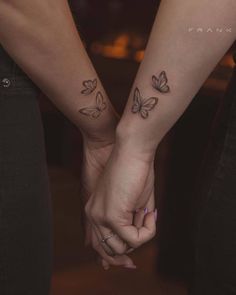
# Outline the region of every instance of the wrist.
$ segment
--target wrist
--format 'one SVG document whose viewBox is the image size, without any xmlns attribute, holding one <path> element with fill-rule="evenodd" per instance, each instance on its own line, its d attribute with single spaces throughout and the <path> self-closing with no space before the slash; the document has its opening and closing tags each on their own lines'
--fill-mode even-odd
<svg viewBox="0 0 236 295">
<path fill-rule="evenodd" d="M 97 149 L 102 148 L 115 143 L 115 130 L 113 131 L 101 134 L 100 133 L 96 133 L 92 134 L 92 133 L 89 134 L 82 132 L 83 138 L 83 142 L 85 147 L 92 150 L 93 149 Z"/>
<path fill-rule="evenodd" d="M 86 132 L 82 130 L 81 131 L 83 139 L 84 146 L 90 150 L 102 148 L 113 144 L 115 143 L 115 133 L 116 125 L 118 124 L 113 124 L 115 125 L 111 128 L 108 128 L 100 130 L 101 129 L 88 132 Z"/>
<path fill-rule="evenodd" d="M 82 134 L 84 143 L 85 146 L 91 149 L 95 149 L 105 147 L 107 146 L 115 143 L 116 129 L 119 119 L 118 115 L 116 113 L 112 108 L 111 111 L 108 112 L 107 116 L 103 118 L 103 120 L 98 121 L 96 124 L 88 125 L 81 127 L 80 125 L 80 130 Z"/>
<path fill-rule="evenodd" d="M 122 154 L 123 153 L 128 153 L 137 158 L 144 161 L 150 162 L 154 160 L 155 155 L 157 147 L 157 140 L 154 139 L 153 136 L 149 136 L 146 134 L 142 134 L 136 127 L 129 124 L 127 123 L 129 122 L 120 121 L 120 122 L 117 127 L 116 132 L 116 145 Z"/>
</svg>

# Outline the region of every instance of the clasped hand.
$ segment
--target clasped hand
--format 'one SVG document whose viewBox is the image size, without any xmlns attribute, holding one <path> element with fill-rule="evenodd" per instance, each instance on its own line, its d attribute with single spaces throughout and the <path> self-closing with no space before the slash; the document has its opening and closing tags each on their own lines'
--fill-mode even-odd
<svg viewBox="0 0 236 295">
<path fill-rule="evenodd" d="M 148 159 L 137 153 L 133 149 L 123 146 L 122 142 L 116 139 L 116 144 L 111 143 L 98 146 L 84 144 L 84 153 L 82 183 L 85 203 L 86 223 L 86 244 L 89 244 L 96 250 L 100 257 L 100 261 L 104 269 L 108 269 L 110 265 L 120 265 L 129 268 L 137 268 L 128 255 L 132 251 L 154 237 L 156 232 L 156 214 L 154 196 L 154 156 Z"/>
</svg>

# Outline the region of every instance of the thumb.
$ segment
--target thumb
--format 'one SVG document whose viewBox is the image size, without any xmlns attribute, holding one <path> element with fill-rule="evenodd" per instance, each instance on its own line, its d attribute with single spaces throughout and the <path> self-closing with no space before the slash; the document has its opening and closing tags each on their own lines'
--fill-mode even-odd
<svg viewBox="0 0 236 295">
<path fill-rule="evenodd" d="M 113 230 L 118 234 L 120 238 L 127 242 L 130 247 L 135 248 L 136 248 L 147 242 L 153 238 L 155 236 L 156 232 L 156 210 L 150 212 L 145 215 L 143 226 L 139 228 L 133 225 L 124 225 L 114 224 L 113 226 Z"/>
</svg>

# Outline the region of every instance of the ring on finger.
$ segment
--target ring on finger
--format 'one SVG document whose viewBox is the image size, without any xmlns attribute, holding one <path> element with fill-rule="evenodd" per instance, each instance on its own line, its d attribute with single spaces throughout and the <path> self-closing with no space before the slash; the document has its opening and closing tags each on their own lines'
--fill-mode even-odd
<svg viewBox="0 0 236 295">
<path fill-rule="evenodd" d="M 103 243 L 108 244 L 106 242 L 110 239 L 114 237 L 115 236 L 117 235 L 114 233 L 111 234 L 101 239 L 101 243 Z"/>
<path fill-rule="evenodd" d="M 100 243 L 103 249 L 108 255 L 112 257 L 116 256 L 116 254 L 113 250 L 105 241 L 101 240 Z"/>
<path fill-rule="evenodd" d="M 101 241 L 101 243 L 107 245 L 117 255 L 123 255 L 127 253 L 126 251 L 128 251 L 131 247 L 116 234 L 114 233 L 110 233 L 110 234 L 104 237 Z M 112 240 L 111 240 L 112 238 L 116 238 Z"/>
</svg>

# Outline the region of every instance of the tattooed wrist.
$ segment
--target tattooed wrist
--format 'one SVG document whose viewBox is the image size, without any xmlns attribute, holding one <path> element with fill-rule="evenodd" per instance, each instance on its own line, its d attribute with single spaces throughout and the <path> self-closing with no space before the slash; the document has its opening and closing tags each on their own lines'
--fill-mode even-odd
<svg viewBox="0 0 236 295">
<path fill-rule="evenodd" d="M 95 105 L 91 107 L 86 107 L 79 110 L 79 113 L 88 117 L 92 119 L 98 119 L 104 110 L 105 111 L 107 108 L 107 104 L 105 101 L 103 96 L 101 92 L 99 91 L 96 96 Z"/>
<path fill-rule="evenodd" d="M 149 112 L 153 110 L 156 106 L 158 102 L 159 98 L 157 97 L 143 98 L 140 93 L 140 91 L 138 87 L 136 87 L 134 91 L 133 98 L 133 104 L 131 109 L 132 113 L 137 114 L 139 114 L 141 118 L 146 119 L 149 117 Z M 160 93 L 163 94 L 170 92 L 170 88 L 168 84 L 167 85 L 168 81 L 167 76 L 165 71 L 162 71 L 159 76 L 158 79 L 154 74 L 152 77 L 152 87 Z"/>
<path fill-rule="evenodd" d="M 94 106 L 90 107 L 86 107 L 79 109 L 79 113 L 90 118 L 91 119 L 98 119 L 102 113 L 102 112 L 106 110 L 107 106 L 107 104 L 101 92 L 99 90 L 96 94 L 95 102 Z M 88 95 L 93 94 L 97 87 L 97 80 L 96 78 L 93 80 L 86 80 L 82 83 L 84 87 L 84 88 L 81 92 L 81 94 Z"/>
<path fill-rule="evenodd" d="M 92 148 L 100 148 L 109 144 L 114 143 L 115 137 L 115 130 L 118 123 L 118 117 L 112 107 L 109 107 L 109 102 L 106 95 L 103 91 L 99 89 L 98 79 L 95 78 L 93 79 L 83 81 L 81 87 L 80 91 L 80 95 L 84 96 L 83 100 L 88 102 L 82 107 L 77 109 L 78 114 L 80 123 L 79 126 L 85 143 Z M 94 122 L 90 122 L 90 120 L 95 120 L 99 119 L 106 110 L 108 110 L 105 116 L 95 124 Z"/>
<path fill-rule="evenodd" d="M 155 155 L 156 149 L 156 144 L 151 141 L 147 140 L 143 135 L 144 134 L 139 134 L 138 131 L 130 126 L 127 126 L 127 122 L 124 122 L 124 121 L 119 123 L 117 128 L 116 131 L 116 137 L 115 144 L 118 148 L 121 153 L 129 153 L 136 157 L 138 157 L 146 161 L 149 161 L 153 159 Z"/>
</svg>

